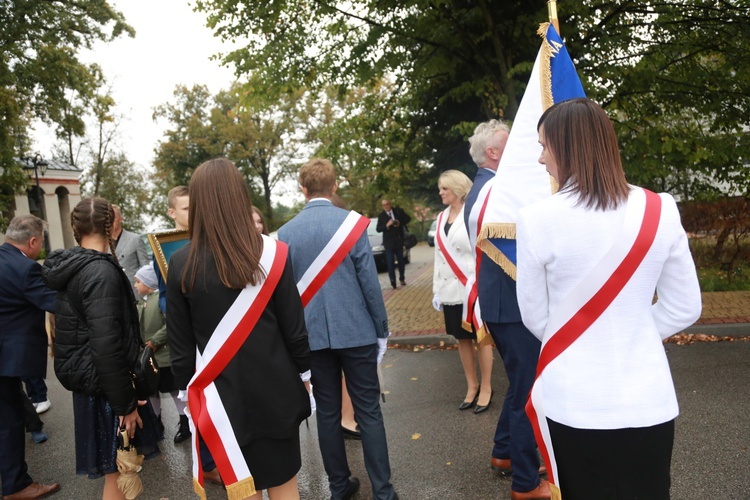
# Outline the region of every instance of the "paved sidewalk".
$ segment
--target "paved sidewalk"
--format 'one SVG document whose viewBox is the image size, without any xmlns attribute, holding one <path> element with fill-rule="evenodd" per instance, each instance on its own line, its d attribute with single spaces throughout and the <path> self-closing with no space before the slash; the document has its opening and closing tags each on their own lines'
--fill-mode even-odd
<svg viewBox="0 0 750 500">
<path fill-rule="evenodd" d="M 412 264 L 407 265 L 407 286 L 396 289 L 384 288 L 383 294 L 388 314 L 392 337 L 391 343 L 453 343 L 453 338 L 445 334 L 442 312 L 435 311 L 432 306 L 433 249 L 421 242 L 412 252 Z M 736 292 L 717 292 L 703 293 L 703 306 L 702 315 L 695 325 L 687 329 L 685 333 L 699 333 L 723 336 L 750 336 L 750 290 Z"/>
</svg>

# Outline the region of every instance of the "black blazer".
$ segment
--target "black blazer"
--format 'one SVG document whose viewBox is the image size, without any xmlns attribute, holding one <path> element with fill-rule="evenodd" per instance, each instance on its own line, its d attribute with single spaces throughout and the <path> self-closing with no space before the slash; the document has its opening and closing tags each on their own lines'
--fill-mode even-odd
<svg viewBox="0 0 750 500">
<path fill-rule="evenodd" d="M 303 309 L 290 264 L 287 262 L 281 278 L 258 322 L 233 358 L 214 381 L 240 445 L 244 445 L 258 438 L 287 438 L 298 434 L 300 422 L 311 414 L 309 396 L 299 376 L 310 368 L 310 352 Z M 181 282 L 191 244 L 189 243 L 171 256 L 168 270 L 167 289 L 167 332 L 174 378 L 179 389 L 185 389 L 195 372 L 196 347 L 202 353 L 216 327 L 239 295 L 240 290 L 228 288 L 221 283 L 213 257 L 207 252 L 204 266 L 200 264 L 192 292 L 182 292 Z"/>
<path fill-rule="evenodd" d="M 54 312 L 55 304 L 55 292 L 46 286 L 42 277 L 42 268 L 37 262 L 27 257 L 13 245 L 5 243 L 0 246 L 0 377 L 42 377 L 46 375 L 47 352 L 48 342 L 45 327 L 45 311 Z"/>
<path fill-rule="evenodd" d="M 394 218 L 399 222 L 399 226 L 393 225 L 387 228 L 387 224 L 390 218 L 387 212 L 383 211 L 379 214 L 376 230 L 383 233 L 383 246 L 390 248 L 397 248 L 403 245 L 405 227 L 411 220 L 410 216 L 406 214 L 404 210 L 399 207 L 392 207 Z"/>
</svg>

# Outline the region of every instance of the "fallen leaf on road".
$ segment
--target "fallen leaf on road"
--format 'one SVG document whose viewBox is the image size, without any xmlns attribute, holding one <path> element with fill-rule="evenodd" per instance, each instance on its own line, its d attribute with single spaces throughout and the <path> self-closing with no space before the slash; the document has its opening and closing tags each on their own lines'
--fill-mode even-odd
<svg viewBox="0 0 750 500">
<path fill-rule="evenodd" d="M 412 377 L 410 380 L 415 381 L 419 379 L 416 377 Z"/>
<path fill-rule="evenodd" d="M 730 342 L 743 341 L 745 342 L 750 341 L 750 336 L 743 336 L 739 337 L 731 336 L 720 336 L 704 334 L 693 334 L 681 333 L 672 336 L 663 341 L 666 343 L 673 343 L 677 345 L 684 345 L 693 344 L 701 342 Z"/>
<path fill-rule="evenodd" d="M 417 433 L 416 433 L 411 436 L 412 441 L 413 440 L 417 440 L 421 438 L 421 434 Z"/>
</svg>

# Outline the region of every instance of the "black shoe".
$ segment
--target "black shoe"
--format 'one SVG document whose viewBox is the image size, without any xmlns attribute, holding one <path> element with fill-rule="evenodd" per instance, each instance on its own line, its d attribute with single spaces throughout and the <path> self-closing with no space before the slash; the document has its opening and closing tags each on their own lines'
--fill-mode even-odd
<svg viewBox="0 0 750 500">
<path fill-rule="evenodd" d="M 391 281 L 391 285 L 393 289 L 397 289 L 397 285 L 395 281 Z"/>
<path fill-rule="evenodd" d="M 474 414 L 478 414 L 483 412 L 487 410 L 490 406 L 492 402 L 492 398 L 494 395 L 494 390 L 492 390 L 490 398 L 487 404 L 488 405 L 479 405 L 475 406 L 474 410 Z"/>
<path fill-rule="evenodd" d="M 471 402 L 468 402 L 464 401 L 460 404 L 459 409 L 461 411 L 469 409 L 475 406 L 477 402 L 479 395 L 479 391 L 478 389 L 475 395 L 475 396 Z"/>
<path fill-rule="evenodd" d="M 400 279 L 400 283 L 402 286 L 406 286 L 406 284 L 405 279 Z"/>
<path fill-rule="evenodd" d="M 350 476 L 347 486 L 344 492 L 340 497 L 332 496 L 331 497 L 332 500 L 350 500 L 356 493 L 360 487 L 360 481 L 355 476 Z"/>
<path fill-rule="evenodd" d="M 351 430 L 347 428 L 342 425 L 341 428 L 342 431 L 345 439 L 352 439 L 361 440 L 361 434 L 358 429 L 358 428 L 355 430 Z"/>
<path fill-rule="evenodd" d="M 180 419 L 178 431 L 174 438 L 174 443 L 177 444 L 182 442 L 190 438 L 191 434 L 190 428 L 188 422 L 188 417 L 185 415 L 180 415 L 179 417 Z"/>
</svg>

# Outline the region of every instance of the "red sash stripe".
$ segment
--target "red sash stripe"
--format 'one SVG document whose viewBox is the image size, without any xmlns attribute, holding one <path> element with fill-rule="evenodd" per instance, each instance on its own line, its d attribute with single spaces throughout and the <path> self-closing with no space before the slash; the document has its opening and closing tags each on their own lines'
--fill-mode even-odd
<svg viewBox="0 0 750 500">
<path fill-rule="evenodd" d="M 361 217 L 356 223 L 353 229 L 347 236 L 340 247 L 336 251 L 303 293 L 301 296 L 303 307 L 306 307 L 309 302 L 338 267 L 354 246 L 358 240 L 367 228 L 371 220 L 365 217 Z"/>
</svg>

